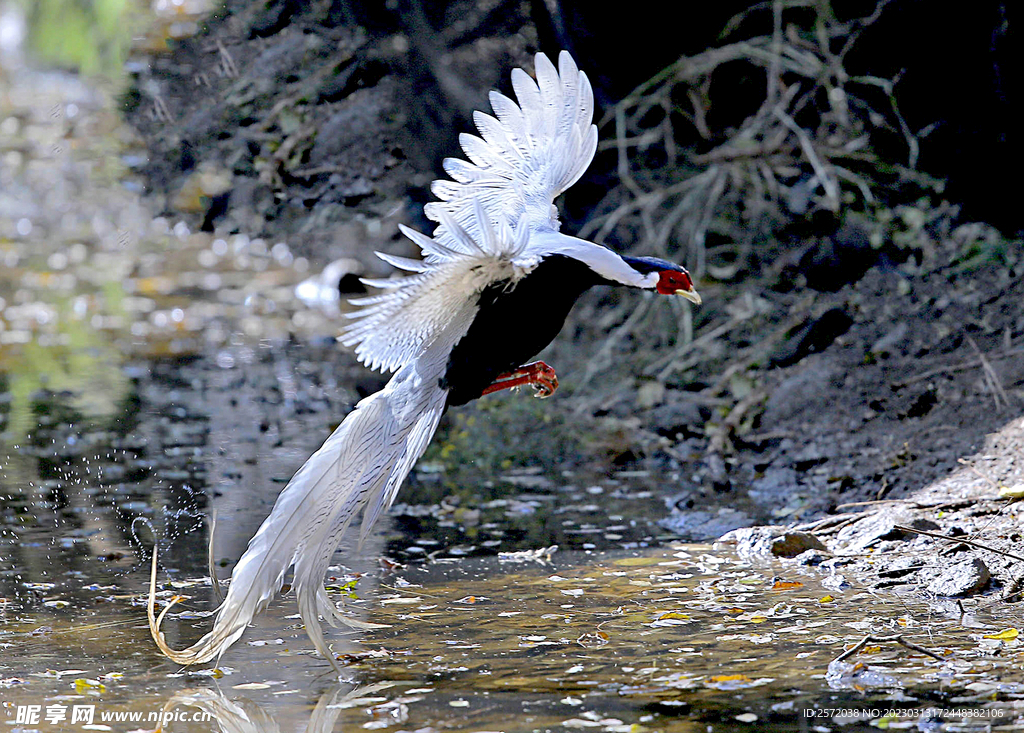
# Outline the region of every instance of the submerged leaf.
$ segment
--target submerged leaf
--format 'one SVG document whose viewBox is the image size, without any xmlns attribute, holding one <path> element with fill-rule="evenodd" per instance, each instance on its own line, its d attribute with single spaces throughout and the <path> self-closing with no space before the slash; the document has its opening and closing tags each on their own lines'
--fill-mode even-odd
<svg viewBox="0 0 1024 733">
<path fill-rule="evenodd" d="M 705 682 L 705 686 L 720 690 L 733 690 L 766 685 L 774 681 L 774 678 L 762 678 L 754 679 L 742 674 L 735 674 L 733 675 L 719 675 L 711 677 Z"/>
<path fill-rule="evenodd" d="M 96 679 L 77 678 L 74 682 L 75 691 L 81 694 L 85 694 L 88 692 L 95 692 L 102 693 L 106 692 L 106 687 Z"/>
</svg>

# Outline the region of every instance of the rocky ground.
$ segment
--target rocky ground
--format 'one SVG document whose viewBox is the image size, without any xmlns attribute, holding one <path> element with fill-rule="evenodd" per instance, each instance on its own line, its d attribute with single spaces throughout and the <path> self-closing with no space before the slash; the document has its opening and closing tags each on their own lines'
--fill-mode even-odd
<svg viewBox="0 0 1024 733">
<path fill-rule="evenodd" d="M 849 216 L 835 230 L 778 243 L 760 267 L 701 281 L 705 305 L 693 313 L 631 296 L 589 295 L 549 356 L 564 378 L 563 396 L 543 405 L 559 427 L 558 450 L 538 453 L 538 462 L 651 470 L 673 486 L 673 509 L 663 524 L 687 539 L 706 539 L 755 522 L 805 528 L 789 545 L 771 545 L 786 530 L 761 529 L 729 535 L 750 552 L 775 551 L 824 568 L 841 582 L 844 574 L 876 579 L 876 586 L 910 585 L 947 598 L 991 591 L 1015 601 L 1021 564 L 1006 554 L 1021 546 L 1019 511 L 1010 503 L 1024 480 L 1024 294 L 1021 247 L 986 225 L 958 220 L 956 206 L 923 199 Z M 135 90 L 127 96 L 128 116 L 146 141 L 151 155 L 142 167 L 155 205 L 211 230 L 281 239 L 322 264 L 344 256 L 366 271 L 383 272 L 370 251 L 412 252 L 396 232 L 399 221 L 425 226 L 418 212 L 441 155 L 454 153 L 455 134 L 512 65 L 528 66 L 538 39 L 528 14 L 514 2 L 452 6 L 446 19 L 376 17 L 345 10 L 341 3 L 248 3 L 237 0 L 195 36 L 137 60 Z M 451 418 L 437 450 L 456 445 L 460 418 Z M 586 204 L 573 199 L 567 217 L 571 231 L 587 214 Z M 514 440 L 515 428 L 497 420 L 497 440 Z M 597 174 L 582 183 L 584 190 L 605 184 L 599 158 Z"/>
</svg>

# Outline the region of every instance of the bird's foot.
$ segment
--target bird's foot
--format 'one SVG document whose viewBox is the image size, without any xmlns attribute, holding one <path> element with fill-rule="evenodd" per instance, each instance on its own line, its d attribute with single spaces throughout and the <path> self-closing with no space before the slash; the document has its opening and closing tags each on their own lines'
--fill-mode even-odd
<svg viewBox="0 0 1024 733">
<path fill-rule="evenodd" d="M 558 389 L 558 380 L 554 369 L 542 361 L 538 361 L 523 366 L 513 371 L 499 375 L 490 386 L 483 391 L 482 396 L 502 390 L 516 388 L 523 385 L 529 385 L 535 388 L 535 396 L 542 398 L 550 397 Z"/>
<path fill-rule="evenodd" d="M 535 396 L 541 398 L 547 398 L 554 394 L 558 387 L 558 380 L 554 369 L 542 361 L 538 361 L 520 368 L 529 370 L 532 375 L 532 385 L 535 389 Z"/>
</svg>

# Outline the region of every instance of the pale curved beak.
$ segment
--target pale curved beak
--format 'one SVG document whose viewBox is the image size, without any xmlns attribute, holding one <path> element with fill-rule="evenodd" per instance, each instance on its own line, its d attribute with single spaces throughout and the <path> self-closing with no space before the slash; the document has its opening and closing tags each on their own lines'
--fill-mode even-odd
<svg viewBox="0 0 1024 733">
<path fill-rule="evenodd" d="M 675 295 L 680 296 L 699 306 L 702 302 L 701 296 L 697 292 L 695 289 L 686 290 L 680 289 L 675 291 Z"/>
</svg>

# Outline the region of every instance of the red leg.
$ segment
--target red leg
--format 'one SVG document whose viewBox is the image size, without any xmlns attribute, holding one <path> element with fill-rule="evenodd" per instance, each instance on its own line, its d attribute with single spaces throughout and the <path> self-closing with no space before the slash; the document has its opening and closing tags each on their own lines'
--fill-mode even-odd
<svg viewBox="0 0 1024 733">
<path fill-rule="evenodd" d="M 504 390 L 526 385 L 530 385 L 536 387 L 536 396 L 543 398 L 551 396 L 556 390 L 558 386 L 558 380 L 554 370 L 544 362 L 538 361 L 523 366 L 511 372 L 499 375 L 490 386 L 483 391 L 481 396 Z"/>
</svg>

